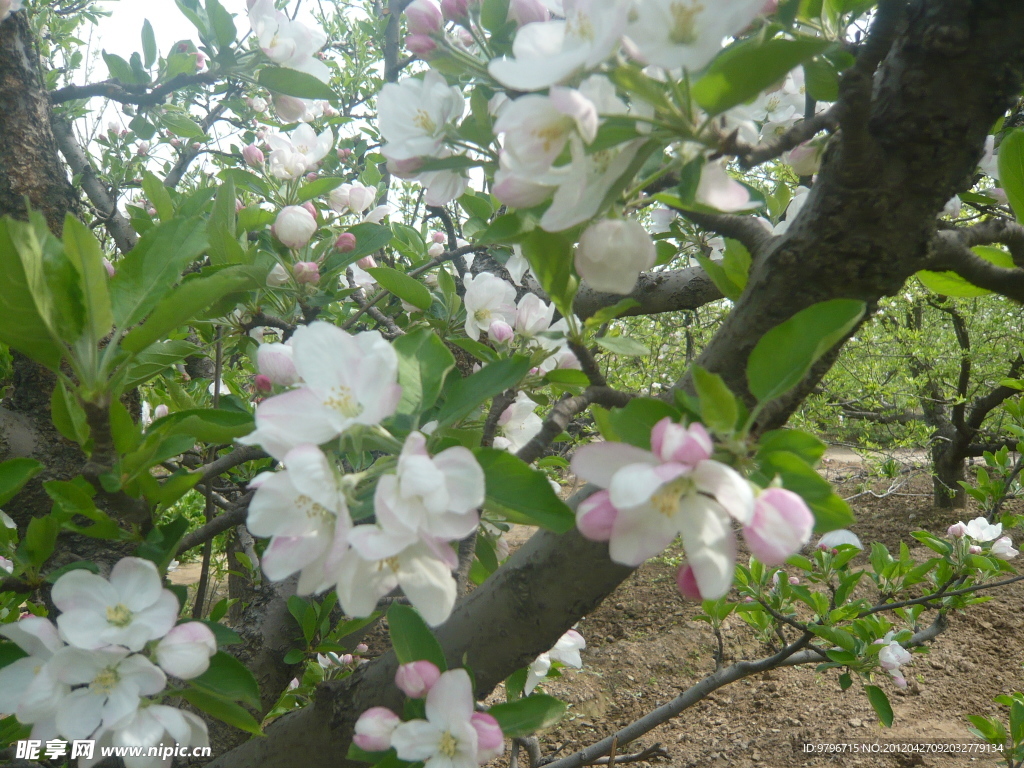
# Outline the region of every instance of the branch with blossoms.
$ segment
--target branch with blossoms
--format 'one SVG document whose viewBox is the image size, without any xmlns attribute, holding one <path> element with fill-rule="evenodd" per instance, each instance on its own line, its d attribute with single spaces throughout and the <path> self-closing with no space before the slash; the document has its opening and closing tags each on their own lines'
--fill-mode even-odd
<svg viewBox="0 0 1024 768">
<path fill-rule="evenodd" d="M 192 86 L 214 84 L 224 79 L 224 74 L 218 70 L 192 74 L 182 73 L 157 86 L 123 83 L 116 79 L 91 84 L 66 86 L 50 93 L 50 101 L 53 106 L 71 101 L 100 97 L 123 104 L 139 106 L 154 106 L 164 103 L 167 97 L 179 90 Z"/>
</svg>

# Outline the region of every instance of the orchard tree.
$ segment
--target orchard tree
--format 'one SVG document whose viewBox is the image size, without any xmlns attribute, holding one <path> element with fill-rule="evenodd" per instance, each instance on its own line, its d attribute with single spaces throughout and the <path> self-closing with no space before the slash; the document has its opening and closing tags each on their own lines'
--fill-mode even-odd
<svg viewBox="0 0 1024 768">
<path fill-rule="evenodd" d="M 585 639 L 573 628 L 639 566 L 680 538 L 685 555 L 676 583 L 716 631 L 733 610 L 759 634 L 769 655 L 728 665 L 720 652 L 710 677 L 621 731 L 551 765 L 579 767 L 618 749 L 730 681 L 778 667 L 809 663 L 836 670 L 843 689 L 858 679 L 885 725 L 894 717 L 882 685 L 906 686 L 902 668 L 978 590 L 1012 582 L 1014 515 L 1001 512 L 915 537 L 937 555 L 923 562 L 875 543 L 862 570 L 849 507 L 815 470 L 825 444 L 785 424 L 832 367 L 844 344 L 916 275 L 1024 300 L 1024 144 L 1019 100 L 1024 82 L 1024 6 L 993 0 L 563 0 L 428 0 L 318 4 L 315 18 L 260 0 L 234 15 L 217 0 L 176 0 L 196 35 L 161 51 L 149 21 L 131 58 L 103 53 L 109 77 L 84 83 L 76 29 L 99 18 L 91 3 L 0 0 L 0 340 L 9 351 L 1 460 L 0 619 L 0 737 L 9 742 L 94 739 L 101 746 L 212 745 L 215 766 L 338 764 L 477 766 L 525 745 L 532 765 L 545 759 L 535 733 L 555 722 L 566 706 L 536 689 L 555 665 L 579 666 Z M 652 351 L 628 332 L 633 317 L 663 322 L 670 379 L 609 386 Z M 175 558 L 199 550 L 203 573 L 193 597 L 164 585 Z M 393 650 L 362 665 L 359 633 L 386 614 Z M 699 355 L 682 316 L 727 298 Z M 231 569 L 230 601 L 208 598 L 211 567 L 223 552 Z M 502 535 L 513 523 L 540 529 L 508 559 Z M 588 484 L 566 501 L 552 482 L 568 469 Z M 109 128 L 97 116 L 101 104 L 118 106 Z M 507 702 L 480 705 L 503 682 Z M 872 598 L 852 596 L 862 578 L 873 583 Z M 949 206 L 956 195 L 974 214 L 959 216 Z M 751 556 L 737 560 L 737 530 Z M 812 531 L 826 534 L 807 556 Z"/>
</svg>

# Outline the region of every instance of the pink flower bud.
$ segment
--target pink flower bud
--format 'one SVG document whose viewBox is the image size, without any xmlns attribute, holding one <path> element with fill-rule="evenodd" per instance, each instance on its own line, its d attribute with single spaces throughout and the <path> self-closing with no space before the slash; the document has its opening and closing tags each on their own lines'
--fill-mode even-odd
<svg viewBox="0 0 1024 768">
<path fill-rule="evenodd" d="M 254 378 L 254 385 L 258 392 L 271 392 L 273 388 L 273 385 L 269 377 L 263 374 L 257 374 Z"/>
<path fill-rule="evenodd" d="M 513 20 L 520 26 L 535 22 L 544 22 L 550 20 L 550 13 L 540 0 L 512 0 L 509 4 L 508 19 Z"/>
<path fill-rule="evenodd" d="M 345 253 L 351 252 L 355 250 L 357 246 L 357 237 L 352 233 L 347 232 L 339 235 L 335 242 L 335 249 L 340 252 Z"/>
<path fill-rule="evenodd" d="M 261 149 L 254 144 L 249 144 L 243 148 L 242 155 L 246 163 L 251 167 L 257 168 L 262 167 L 265 161 L 265 156 Z"/>
<path fill-rule="evenodd" d="M 953 538 L 959 539 L 966 535 L 968 531 L 967 525 L 961 521 L 950 526 L 947 530 L 947 535 Z"/>
<path fill-rule="evenodd" d="M 430 661 L 421 660 L 401 665 L 396 672 L 395 683 L 410 698 L 424 698 L 430 689 L 439 679 L 441 674 L 439 668 Z"/>
<path fill-rule="evenodd" d="M 969 554 L 976 555 L 980 555 L 983 551 L 981 547 L 977 545 L 971 545 L 968 550 Z"/>
<path fill-rule="evenodd" d="M 710 457 L 713 450 L 713 443 L 705 427 L 701 424 L 696 422 L 688 427 L 673 422 L 670 418 L 666 417 L 659 421 L 652 430 L 651 435 L 652 450 L 663 462 L 676 462 L 692 467 Z"/>
<path fill-rule="evenodd" d="M 359 643 L 354 649 L 355 654 L 361 654 L 365 653 L 369 650 L 368 646 L 364 643 Z"/>
<path fill-rule="evenodd" d="M 319 175 L 315 172 L 311 172 L 305 175 L 307 176 L 305 177 L 307 181 L 313 181 L 317 179 Z"/>
<path fill-rule="evenodd" d="M 142 141 L 137 145 L 136 152 L 137 156 L 142 157 L 147 156 L 150 150 L 150 146 L 148 142 Z"/>
<path fill-rule="evenodd" d="M 292 347 L 286 344 L 278 343 L 260 344 L 257 353 L 257 366 L 259 373 L 267 378 L 270 383 L 287 387 L 298 383 L 300 379 L 294 363 Z"/>
<path fill-rule="evenodd" d="M 401 160 L 388 160 L 386 167 L 391 174 L 399 178 L 408 179 L 415 175 L 423 165 L 423 159 L 419 157 L 414 157 Z"/>
<path fill-rule="evenodd" d="M 618 510 L 611 504 L 609 491 L 601 490 L 589 497 L 578 505 L 576 516 L 577 526 L 583 536 L 594 541 L 610 541 L 613 527 L 618 515 Z"/>
<path fill-rule="evenodd" d="M 703 599 L 698 586 L 692 567 L 685 563 L 678 571 L 676 583 L 679 591 L 684 598 L 693 601 L 700 601 Z"/>
<path fill-rule="evenodd" d="M 293 678 L 287 686 L 287 690 L 294 690 L 298 688 L 300 684 L 298 678 Z"/>
<path fill-rule="evenodd" d="M 349 159 L 352 155 L 352 149 L 348 148 L 339 148 L 337 151 L 337 156 L 339 160 L 345 161 Z"/>
<path fill-rule="evenodd" d="M 467 0 L 441 0 L 440 6 L 443 14 L 446 19 L 457 23 L 463 23 L 468 19 L 470 2 Z"/>
<path fill-rule="evenodd" d="M 168 632 L 156 647 L 155 654 L 159 666 L 172 675 L 182 679 L 190 679 L 204 673 L 209 668 L 209 660 L 217 651 L 217 642 L 213 633 L 205 623 L 194 621 L 177 625 Z"/>
<path fill-rule="evenodd" d="M 488 330 L 488 335 L 491 340 L 497 343 L 504 343 L 509 341 L 514 337 L 514 332 L 511 326 L 506 322 L 498 320 L 491 323 Z"/>
<path fill-rule="evenodd" d="M 749 524 L 743 528 L 744 537 L 753 555 L 767 565 L 780 565 L 788 558 L 797 553 L 810 539 L 814 524 L 814 518 L 803 499 L 794 492 L 781 488 L 768 488 L 756 498 L 753 515 Z"/>
<path fill-rule="evenodd" d="M 247 100 L 250 107 L 257 113 L 262 113 L 266 111 L 268 107 L 267 101 L 261 97 L 252 97 Z"/>
<path fill-rule="evenodd" d="M 800 583 L 800 579 L 798 577 L 792 576 L 790 577 L 789 578 L 789 584 L 792 586 L 798 585 Z"/>
<path fill-rule="evenodd" d="M 241 199 L 236 198 L 235 205 L 236 214 L 240 212 L 245 208 L 245 205 Z"/>
<path fill-rule="evenodd" d="M 157 211 L 154 207 L 150 207 L 146 209 L 146 213 L 151 217 L 156 217 L 158 212 Z"/>
<path fill-rule="evenodd" d="M 282 264 L 276 264 L 267 276 L 266 282 L 269 287 L 279 287 L 287 284 L 290 278 L 288 273 Z"/>
<path fill-rule="evenodd" d="M 181 140 L 176 137 L 172 137 L 168 142 L 172 145 L 171 146 L 176 148 L 180 146 L 180 141 Z"/>
<path fill-rule="evenodd" d="M 480 712 L 475 712 L 471 715 L 470 723 L 476 731 L 478 740 L 477 763 L 483 764 L 502 755 L 504 751 L 504 735 L 498 722 L 491 714 Z"/>
<path fill-rule="evenodd" d="M 390 748 L 392 734 L 402 721 L 395 713 L 384 707 L 374 707 L 362 713 L 356 722 L 353 742 L 360 748 L 370 752 L 382 752 Z"/>
<path fill-rule="evenodd" d="M 312 202 L 308 201 L 302 203 L 301 207 L 308 211 L 315 220 L 319 216 L 318 212 Z"/>
<path fill-rule="evenodd" d="M 102 261 L 105 268 L 109 277 L 113 277 L 116 273 L 114 265 L 108 259 L 104 257 Z"/>
<path fill-rule="evenodd" d="M 413 0 L 405 10 L 410 33 L 414 36 L 427 36 L 440 34 L 443 30 L 444 20 L 441 8 L 435 0 Z"/>
<path fill-rule="evenodd" d="M 202 145 L 201 144 L 200 142 L 194 142 L 191 144 L 191 148 L 196 151 L 200 149 Z"/>
<path fill-rule="evenodd" d="M 364 270 L 377 267 L 375 260 L 372 255 L 361 258 L 357 261 L 357 265 Z"/>
<path fill-rule="evenodd" d="M 433 243 L 438 244 L 443 244 L 447 241 L 447 237 L 445 233 L 440 231 L 436 231 L 431 234 L 431 239 Z"/>
<path fill-rule="evenodd" d="M 165 417 L 169 414 L 169 407 L 165 404 L 160 404 L 156 406 L 153 412 L 153 416 L 154 420 L 159 419 Z"/>
<path fill-rule="evenodd" d="M 317 262 L 297 262 L 293 267 L 293 274 L 297 282 L 301 284 L 316 284 L 320 278 Z"/>
<path fill-rule="evenodd" d="M 304 206 L 285 206 L 278 215 L 273 226 L 273 232 L 280 242 L 289 248 L 298 249 L 306 246 L 317 229 L 316 219 Z"/>
<path fill-rule="evenodd" d="M 408 35 L 405 40 L 405 47 L 413 54 L 427 61 L 437 49 L 437 42 L 432 38 L 425 35 Z"/>
</svg>

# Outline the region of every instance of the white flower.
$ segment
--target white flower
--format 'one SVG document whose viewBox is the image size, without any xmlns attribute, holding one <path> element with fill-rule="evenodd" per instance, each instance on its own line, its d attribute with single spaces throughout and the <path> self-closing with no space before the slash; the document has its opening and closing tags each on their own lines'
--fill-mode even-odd
<svg viewBox="0 0 1024 768">
<path fill-rule="evenodd" d="M 330 193 L 329 199 L 331 208 L 339 213 L 344 213 L 347 209 L 354 213 L 363 213 L 372 205 L 376 197 L 376 190 L 356 182 L 351 184 L 342 184 Z"/>
<path fill-rule="evenodd" d="M 288 387 L 298 383 L 300 379 L 294 365 L 293 350 L 290 344 L 276 343 L 265 343 L 259 345 L 257 352 L 257 367 L 260 373 L 266 376 L 273 384 Z"/>
<path fill-rule="evenodd" d="M 463 539 L 476 529 L 480 518 L 476 511 L 484 501 L 484 474 L 471 451 L 461 446 L 450 447 L 431 459 L 426 449 L 426 439 L 420 432 L 412 431 L 406 440 L 399 458 L 395 474 L 380 477 L 375 493 L 375 507 L 378 521 L 387 528 L 397 522 L 399 527 L 412 533 L 411 544 L 420 534 L 446 540 Z"/>
<path fill-rule="evenodd" d="M 342 487 L 326 456 L 315 445 L 300 445 L 283 456 L 284 471 L 260 473 L 249 485 L 257 490 L 249 505 L 247 526 L 253 535 L 273 538 L 261 558 L 264 571 L 271 580 L 279 581 L 301 570 L 299 593 L 305 594 L 325 588 L 324 563 L 335 541 L 342 540 L 352 526 Z"/>
<path fill-rule="evenodd" d="M 142 755 L 123 757 L 126 768 L 157 768 L 168 764 L 157 754 L 150 757 L 147 753 L 150 747 L 204 747 L 209 745 L 208 731 L 205 722 L 194 713 L 161 704 L 151 704 L 139 708 L 132 716 L 119 722 L 112 730 L 104 731 L 97 739 L 100 747 L 144 747 Z M 93 760 L 79 760 L 80 768 L 88 768 L 101 759 L 102 751 L 96 750 Z"/>
<path fill-rule="evenodd" d="M 462 117 L 465 107 L 465 100 L 459 88 L 449 86 L 443 76 L 431 68 L 422 79 L 411 77 L 405 78 L 396 84 L 390 83 L 384 86 L 378 97 L 379 128 L 386 143 L 381 151 L 388 159 L 396 161 L 425 156 L 438 156 L 443 145 L 448 125 Z"/>
<path fill-rule="evenodd" d="M 570 628 L 557 642 L 554 647 L 547 652 L 541 654 L 530 666 L 524 688 L 524 693 L 529 694 L 543 678 L 547 676 L 553 662 L 559 662 L 566 666 L 578 669 L 582 667 L 582 660 L 579 652 L 587 646 L 582 634 Z"/>
<path fill-rule="evenodd" d="M 678 217 L 678 213 L 668 208 L 660 207 L 651 210 L 650 215 L 650 223 L 649 230 L 651 234 L 660 234 L 669 232 L 673 221 Z"/>
<path fill-rule="evenodd" d="M 721 50 L 723 39 L 745 29 L 765 5 L 764 0 L 719 0 L 713 3 L 706 0 L 640 0 L 625 32 L 644 63 L 670 69 L 686 68 L 692 71 L 703 68 Z"/>
<path fill-rule="evenodd" d="M 979 516 L 966 524 L 967 530 L 967 535 L 979 543 L 995 540 L 1002 534 L 1002 523 L 991 524 L 985 517 Z"/>
<path fill-rule="evenodd" d="M 478 734 L 471 721 L 474 708 L 472 686 L 468 673 L 463 669 L 454 669 L 443 673 L 427 694 L 425 705 L 426 720 L 412 720 L 398 725 L 391 735 L 391 744 L 400 759 L 413 762 L 422 761 L 426 768 L 474 768 L 483 763 L 480 759 Z"/>
<path fill-rule="evenodd" d="M 705 164 L 694 196 L 695 202 L 726 212 L 733 212 L 749 210 L 759 207 L 760 203 L 750 197 L 750 192 L 745 186 L 728 174 L 726 169 L 727 159 L 723 158 Z"/>
<path fill-rule="evenodd" d="M 581 236 L 575 256 L 576 271 L 593 290 L 628 295 L 635 286 L 640 273 L 654 266 L 657 256 L 655 246 L 650 236 L 642 226 L 634 220 L 604 219 L 590 226 Z"/>
<path fill-rule="evenodd" d="M 906 650 L 897 641 L 891 641 L 879 651 L 878 658 L 881 667 L 891 675 L 895 684 L 900 688 L 906 688 L 907 684 L 900 668 L 912 660 L 912 654 Z M 884 639 L 876 642 L 882 643 L 891 640 L 891 633 Z"/>
<path fill-rule="evenodd" d="M 594 140 L 598 126 L 597 107 L 577 90 L 561 87 L 552 87 L 549 95 L 525 95 L 509 103 L 493 126 L 496 134 L 504 134 L 503 152 L 509 165 L 516 168 L 516 172 L 523 176 L 547 173 L 573 133 L 577 132 L 588 145 Z"/>
<path fill-rule="evenodd" d="M 775 225 L 772 231 L 773 235 L 780 235 L 786 232 L 795 220 L 806 203 L 809 195 L 811 191 L 809 187 L 802 186 L 798 186 L 793 195 L 786 210 L 786 219 Z"/>
<path fill-rule="evenodd" d="M 392 346 L 376 331 L 366 332 L 353 336 L 328 323 L 319 321 L 297 329 L 291 340 L 296 370 L 304 383 L 301 387 L 263 400 L 256 408 L 256 430 L 238 441 L 244 444 L 258 444 L 280 461 L 290 449 L 304 443 L 321 444 L 336 437 L 355 425 L 375 425 L 395 412 L 402 391 L 397 383 L 398 359 Z"/>
<path fill-rule="evenodd" d="M 538 434 L 543 425 L 542 419 L 533 412 L 538 404 L 534 401 L 524 392 L 520 390 L 517 394 L 516 400 L 502 412 L 497 423 L 502 435 L 494 438 L 493 447 L 516 453 Z"/>
<path fill-rule="evenodd" d="M 513 58 L 504 57 L 491 61 L 489 67 L 490 74 L 503 85 L 518 91 L 536 91 L 567 81 L 582 70 L 595 67 L 607 59 L 619 45 L 631 3 L 624 0 L 575 0 L 565 3 L 565 19 L 527 24 L 519 29 L 513 42 Z"/>
<path fill-rule="evenodd" d="M 530 267 L 528 262 L 523 254 L 521 245 L 513 245 L 513 253 L 506 263 L 505 267 L 516 286 L 521 286 L 523 278 Z"/>
<path fill-rule="evenodd" d="M 363 223 L 368 222 L 376 224 L 380 224 L 382 220 L 390 215 L 394 212 L 392 208 L 389 205 L 383 204 L 378 206 L 366 214 L 363 219 Z"/>
<path fill-rule="evenodd" d="M 465 330 L 468 337 L 476 341 L 482 333 L 486 333 L 493 321 L 501 320 L 511 325 L 515 322 L 515 289 L 503 280 L 488 272 L 482 272 L 477 275 L 466 275 L 463 282 L 466 289 L 464 300 L 466 313 Z"/>
<path fill-rule="evenodd" d="M 554 304 L 549 304 L 534 293 L 526 293 L 516 307 L 515 326 L 515 331 L 521 335 L 531 339 L 536 337 L 540 333 L 548 331 L 551 326 L 555 309 Z"/>
<path fill-rule="evenodd" d="M 276 10 L 274 0 L 254 0 L 249 7 L 249 18 L 252 29 L 258 39 L 262 51 L 276 64 L 308 73 L 325 82 L 329 79 L 330 71 L 325 64 L 314 56 L 327 43 L 327 36 L 322 30 L 310 28 L 300 21 L 290 19 L 285 13 Z"/>
<path fill-rule="evenodd" d="M 580 140 L 576 138 L 570 141 L 572 162 L 543 177 L 558 187 L 551 205 L 541 218 L 541 227 L 548 232 L 562 231 L 594 217 L 600 210 L 605 198 L 612 187 L 627 171 L 643 142 L 639 140 L 587 154 Z"/>
<path fill-rule="evenodd" d="M 6 557 L 0 556 L 0 570 L 9 574 L 13 573 L 14 567 L 14 562 Z"/>
<path fill-rule="evenodd" d="M 32 737 L 38 739 L 47 739 L 57 735 L 55 720 L 57 706 L 70 690 L 68 685 L 57 680 L 49 663 L 55 653 L 65 646 L 56 629 L 50 621 L 41 617 L 29 616 L 16 622 L 0 625 L 0 635 L 6 636 L 29 655 L 0 668 L 0 713 L 14 713 L 20 722 L 33 724 Z"/>
<path fill-rule="evenodd" d="M 131 717 L 140 706 L 140 697 L 158 694 L 166 685 L 166 675 L 142 655 L 134 654 L 123 648 L 111 647 L 93 650 L 69 647 L 58 651 L 50 662 L 55 676 L 59 681 L 71 686 L 80 686 L 64 697 L 58 706 L 56 720 L 57 730 L 68 739 L 87 739 L 99 728 L 109 728 Z"/>
<path fill-rule="evenodd" d="M 155 657 L 158 664 L 165 672 L 181 679 L 190 679 L 203 673 L 209 668 L 209 660 L 217 651 L 216 639 L 209 627 L 201 622 L 191 621 L 176 626 L 156 645 Z"/>
<path fill-rule="evenodd" d="M 1009 560 L 1015 558 L 1020 552 L 1013 548 L 1011 538 L 1007 536 L 1003 536 L 994 541 L 990 550 L 990 554 L 995 557 L 1004 560 Z"/>
<path fill-rule="evenodd" d="M 61 635 L 69 644 L 85 649 L 95 649 L 110 645 L 122 645 L 132 651 L 139 651 L 148 641 L 165 636 L 175 624 L 179 608 L 178 600 L 171 591 L 163 588 L 156 566 L 148 560 L 128 556 L 120 560 L 112 569 L 109 581 L 85 570 L 77 569 L 64 574 L 55 582 L 52 592 L 52 600 L 61 613 L 56 620 Z"/>
<path fill-rule="evenodd" d="M 288 270 L 282 264 L 276 264 L 268 274 L 266 280 L 268 287 L 279 287 L 285 285 L 289 282 L 290 278 Z"/>
<path fill-rule="evenodd" d="M 850 545 L 862 550 L 864 549 L 863 545 L 857 535 L 850 531 L 845 529 L 838 529 L 829 532 L 821 536 L 817 545 L 819 549 L 832 549 L 842 545 Z"/>
<path fill-rule="evenodd" d="M 318 228 L 316 220 L 305 207 L 292 205 L 284 207 L 278 214 L 273 225 L 273 232 L 279 241 L 289 248 L 294 249 L 300 249 L 306 246 Z"/>
<path fill-rule="evenodd" d="M 333 146 L 335 138 L 332 130 L 328 128 L 318 136 L 308 123 L 303 123 L 287 135 L 278 133 L 267 135 L 267 142 L 272 150 L 270 156 L 270 171 L 277 179 L 292 180 L 298 178 L 314 168 L 330 151 Z"/>
</svg>

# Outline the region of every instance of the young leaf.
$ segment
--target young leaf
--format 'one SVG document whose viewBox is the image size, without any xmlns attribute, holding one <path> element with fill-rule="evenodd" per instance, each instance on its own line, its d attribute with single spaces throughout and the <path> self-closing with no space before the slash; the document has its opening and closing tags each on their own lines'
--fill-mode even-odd
<svg viewBox="0 0 1024 768">
<path fill-rule="evenodd" d="M 86 330 L 93 343 L 97 343 L 108 334 L 113 323 L 113 317 L 107 283 L 108 275 L 104 265 L 101 247 L 89 228 L 69 213 L 65 218 L 63 239 L 66 256 L 77 272 L 79 284 L 83 294 L 86 316 Z"/>
<path fill-rule="evenodd" d="M 220 650 L 210 658 L 210 665 L 206 672 L 190 680 L 191 684 L 214 694 L 258 709 L 261 705 L 258 684 L 251 671 L 235 657 Z"/>
<path fill-rule="evenodd" d="M 428 289 L 420 282 L 404 273 L 389 267 L 375 267 L 367 270 L 384 289 L 394 294 L 404 301 L 424 311 L 430 309 L 433 299 Z"/>
<path fill-rule="evenodd" d="M 513 455 L 505 451 L 488 448 L 477 448 L 474 453 L 485 474 L 486 499 L 485 506 L 515 517 L 517 522 L 529 525 L 538 525 L 559 534 L 571 529 L 575 523 L 575 515 L 553 490 L 545 475 L 533 469 Z"/>
<path fill-rule="evenodd" d="M 188 688 L 180 692 L 180 696 L 199 709 L 215 718 L 244 731 L 257 735 L 262 735 L 260 725 L 250 713 L 237 703 L 221 697 L 199 688 Z"/>
<path fill-rule="evenodd" d="M 1018 220 L 1024 219 L 1024 130 L 1017 128 L 1008 133 L 1000 143 L 998 155 L 999 181 L 1006 193 L 1012 208 Z"/>
<path fill-rule="evenodd" d="M 319 100 L 335 101 L 338 97 L 331 88 L 313 75 L 293 69 L 282 67 L 264 67 L 260 72 L 258 78 L 259 84 L 271 91 L 297 98 Z"/>
<path fill-rule="evenodd" d="M 567 708 L 566 703 L 545 694 L 534 694 L 514 701 L 493 706 L 488 711 L 498 722 L 505 736 L 509 738 L 517 738 L 529 736 L 537 731 L 550 727 L 559 721 Z"/>
<path fill-rule="evenodd" d="M 404 664 L 420 660 L 430 661 L 443 671 L 447 669 L 446 660 L 442 648 L 426 623 L 415 609 L 410 606 L 393 603 L 387 613 L 388 625 L 393 648 L 400 663 Z"/>
<path fill-rule="evenodd" d="M 893 711 L 887 696 L 883 690 L 877 686 L 871 685 L 865 685 L 864 689 L 873 708 L 878 716 L 881 723 L 886 727 L 891 727 L 894 717 Z"/>
<path fill-rule="evenodd" d="M 402 395 L 397 412 L 409 414 L 425 411 L 433 406 L 440 394 L 445 377 L 455 366 L 455 358 L 432 329 L 424 328 L 400 337 L 392 343 L 399 359 L 399 382 L 402 388 Z"/>
<path fill-rule="evenodd" d="M 719 375 L 710 373 L 700 366 L 693 366 L 693 373 L 694 384 L 700 401 L 701 413 L 704 423 L 714 431 L 725 434 L 730 433 L 735 429 L 738 413 L 738 409 L 735 397 Z"/>
<path fill-rule="evenodd" d="M 459 379 L 449 386 L 447 396 L 438 418 L 440 428 L 448 426 L 466 416 L 475 408 L 485 401 L 505 391 L 519 383 L 532 367 L 530 359 L 522 355 L 488 364 L 479 371 L 464 379 Z"/>
<path fill-rule="evenodd" d="M 0 463 L 0 505 L 4 504 L 14 497 L 29 480 L 44 469 L 44 465 L 35 460 L 27 458 L 16 458 Z"/>
</svg>

